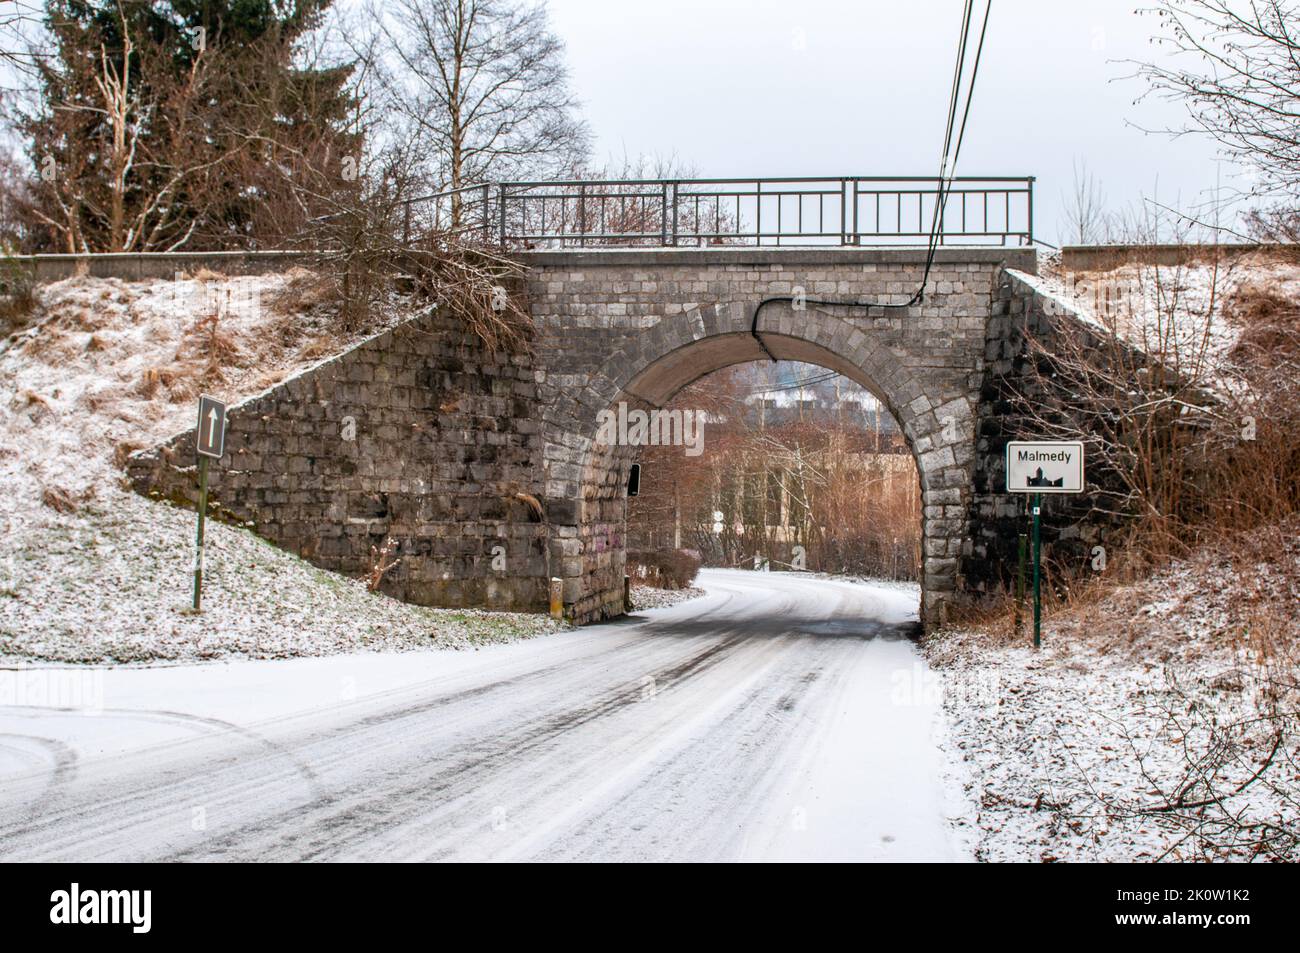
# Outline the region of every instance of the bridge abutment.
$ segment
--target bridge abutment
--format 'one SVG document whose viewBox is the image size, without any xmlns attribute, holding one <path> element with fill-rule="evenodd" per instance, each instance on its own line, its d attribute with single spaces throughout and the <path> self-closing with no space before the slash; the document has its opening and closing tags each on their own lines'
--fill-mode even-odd
<svg viewBox="0 0 1300 953">
<path fill-rule="evenodd" d="M 940 248 L 922 304 L 900 309 L 859 305 L 908 301 L 922 278 L 924 249 L 708 247 L 682 250 L 564 250 L 526 253 L 529 304 L 538 330 L 529 355 L 491 355 L 450 317 L 433 314 L 408 322 L 231 408 L 226 458 L 213 468 L 213 494 L 229 517 L 327 569 L 362 574 L 375 548 L 391 538 L 402 562 L 383 579 L 383 591 L 410 602 L 544 611 L 551 577 L 562 578 L 564 609 L 577 623 L 594 621 L 624 612 L 626 482 L 638 448 L 600 441 L 600 414 L 626 402 L 630 408 L 661 408 L 693 380 L 732 364 L 773 358 L 816 364 L 849 377 L 874 394 L 898 423 L 916 465 L 922 502 L 922 620 L 942 622 L 948 607 L 1004 585 L 1022 513 L 998 485 L 1004 441 L 1033 434 L 1032 394 L 1024 389 L 1027 335 L 1047 336 L 1074 319 L 1045 302 L 1014 270 L 1034 271 L 1034 254 L 1027 249 Z M 194 502 L 192 432 L 133 457 L 128 468 L 140 491 Z M 1099 531 L 1088 514 L 1069 514 L 1070 525 L 1048 526 L 1047 539 L 1087 544 Z M 764 305 L 753 335 L 754 310 L 766 299 L 804 296 L 806 307 L 785 299 Z"/>
</svg>

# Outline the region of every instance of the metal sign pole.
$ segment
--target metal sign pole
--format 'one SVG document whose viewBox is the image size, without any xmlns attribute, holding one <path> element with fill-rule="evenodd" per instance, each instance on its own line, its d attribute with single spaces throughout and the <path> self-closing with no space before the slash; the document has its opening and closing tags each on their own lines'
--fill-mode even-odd
<svg viewBox="0 0 1300 953">
<path fill-rule="evenodd" d="M 1041 514 L 1042 494 L 1036 492 L 1033 499 L 1033 561 L 1034 619 L 1034 645 L 1037 650 L 1041 645 L 1041 592 L 1040 588 L 1041 574 L 1040 568 L 1041 552 Z"/>
<path fill-rule="evenodd" d="M 197 528 L 193 572 L 193 608 L 196 613 L 201 610 L 201 596 L 205 519 L 207 503 L 209 460 L 208 456 L 200 456 L 198 462 L 200 486 L 199 491 Z"/>
<path fill-rule="evenodd" d="M 193 570 L 193 612 L 201 610 L 201 591 L 204 556 L 204 533 L 207 504 L 209 468 L 211 459 L 220 460 L 224 453 L 224 447 L 227 407 L 225 403 L 207 395 L 200 395 L 195 442 L 195 448 L 198 459 L 199 481 L 198 517 Z"/>
<path fill-rule="evenodd" d="M 1008 441 L 1005 450 L 1006 493 L 1032 495 L 1032 529 L 1034 610 L 1034 647 L 1040 647 L 1042 614 L 1041 593 L 1041 515 L 1043 495 L 1085 493 L 1084 445 L 1083 441 Z M 1023 567 L 1025 540 L 1020 536 L 1020 566 Z"/>
</svg>

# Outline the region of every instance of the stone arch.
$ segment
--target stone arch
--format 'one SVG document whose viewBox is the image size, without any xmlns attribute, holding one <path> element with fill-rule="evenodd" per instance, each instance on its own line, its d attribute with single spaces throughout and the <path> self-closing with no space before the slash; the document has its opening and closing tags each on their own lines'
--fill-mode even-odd
<svg viewBox="0 0 1300 953">
<path fill-rule="evenodd" d="M 969 515 L 974 465 L 974 414 L 977 397 L 970 383 L 947 368 L 927 366 L 893 340 L 908 317 L 853 313 L 843 309 L 813 306 L 797 311 L 786 301 L 765 306 L 759 326 L 763 347 L 750 332 L 755 301 L 714 305 L 666 317 L 649 330 L 629 336 L 596 368 L 557 396 L 543 415 L 547 507 L 552 526 L 551 563 L 563 575 L 566 610 L 580 623 L 623 612 L 623 542 L 618 524 L 625 511 L 626 469 L 635 454 L 631 448 L 604 448 L 595 443 L 598 414 L 622 400 L 651 407 L 663 405 L 691 381 L 724 367 L 770 357 L 816 364 L 849 377 L 875 395 L 898 422 L 916 463 L 922 494 L 922 618 L 927 624 L 941 621 L 960 587 L 959 560 L 971 552 Z"/>
</svg>

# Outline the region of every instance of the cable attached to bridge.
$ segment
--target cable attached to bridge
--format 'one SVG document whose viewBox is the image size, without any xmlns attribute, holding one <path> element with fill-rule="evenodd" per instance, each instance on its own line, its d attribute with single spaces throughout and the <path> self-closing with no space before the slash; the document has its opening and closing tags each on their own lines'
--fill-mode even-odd
<svg viewBox="0 0 1300 953">
<path fill-rule="evenodd" d="M 965 1 L 947 119 L 946 130 L 934 212 L 922 277 L 917 291 L 905 303 L 887 302 L 836 301 L 790 296 L 775 296 L 764 299 L 756 305 L 751 324 L 751 334 L 762 350 L 774 363 L 778 361 L 758 333 L 758 321 L 763 308 L 769 304 L 784 303 L 837 307 L 897 310 L 909 308 L 922 302 L 937 252 L 942 226 L 942 219 L 962 145 L 969 115 L 993 0 L 987 0 L 960 126 L 956 127 L 956 122 L 966 55 L 971 31 L 974 0 Z M 957 134 L 953 149 L 953 131 L 957 127 Z"/>
</svg>

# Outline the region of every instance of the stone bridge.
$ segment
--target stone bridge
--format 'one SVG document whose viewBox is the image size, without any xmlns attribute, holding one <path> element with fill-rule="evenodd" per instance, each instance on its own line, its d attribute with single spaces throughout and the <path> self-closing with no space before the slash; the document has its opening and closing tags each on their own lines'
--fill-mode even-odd
<svg viewBox="0 0 1300 953">
<path fill-rule="evenodd" d="M 853 307 L 810 302 L 906 302 L 920 285 L 926 254 L 924 249 L 713 249 L 529 253 L 531 308 L 542 334 L 538 356 L 546 372 L 539 390 L 544 438 L 544 492 L 565 582 L 565 601 L 579 620 L 622 612 L 625 490 L 634 448 L 599 446 L 595 439 L 599 412 L 617 404 L 661 406 L 696 378 L 736 363 L 777 359 L 812 363 L 843 374 L 873 393 L 897 420 L 915 459 L 923 498 L 923 608 L 928 620 L 940 617 L 944 604 L 965 589 L 971 560 L 977 559 L 976 428 L 985 380 L 990 325 L 1004 266 L 1034 271 L 1032 249 L 943 249 L 937 253 L 924 302 L 909 308 Z"/>
<path fill-rule="evenodd" d="M 1060 317 L 1019 274 L 1036 270 L 1032 248 L 939 248 L 922 303 L 903 308 L 863 307 L 861 303 L 906 302 L 922 280 L 926 251 L 902 248 L 739 248 L 556 250 L 521 253 L 528 267 L 527 296 L 539 332 L 531 355 L 488 355 L 456 322 L 436 314 L 402 324 L 231 409 L 226 458 L 213 470 L 213 494 L 226 512 L 275 542 L 331 570 L 361 573 L 375 544 L 394 538 L 403 562 L 384 582 L 385 592 L 416 603 L 542 609 L 550 578 L 562 578 L 565 611 L 581 623 L 623 613 L 626 482 L 635 449 L 597 443 L 600 413 L 624 401 L 639 407 L 662 405 L 692 380 L 735 363 L 772 359 L 809 362 L 842 373 L 875 394 L 899 423 L 916 463 L 923 498 L 923 620 L 944 619 L 947 607 L 997 584 L 1015 549 L 1019 504 L 1000 492 L 1003 443 L 1020 433 L 1021 410 L 1006 400 L 1006 380 L 1025 365 L 1024 331 L 1043 333 Z M 128 468 L 139 491 L 180 499 L 194 499 L 192 432 L 132 458 Z"/>
</svg>

